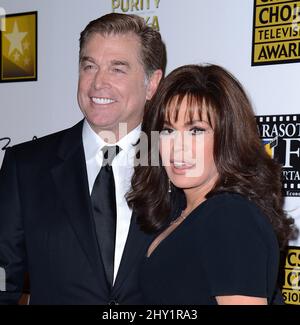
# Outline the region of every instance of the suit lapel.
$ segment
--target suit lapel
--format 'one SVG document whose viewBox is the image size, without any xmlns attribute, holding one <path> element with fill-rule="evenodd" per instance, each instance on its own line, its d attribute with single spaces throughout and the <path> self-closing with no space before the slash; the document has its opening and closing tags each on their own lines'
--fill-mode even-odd
<svg viewBox="0 0 300 325">
<path fill-rule="evenodd" d="M 71 225 L 84 251 L 88 258 L 90 263 L 98 274 L 103 267 L 99 253 L 97 241 L 93 222 L 87 175 L 82 138 L 82 122 L 80 122 L 66 133 L 58 149 L 58 155 L 61 160 L 52 170 L 52 174 L 58 194 L 62 202 L 69 219 Z"/>
<path fill-rule="evenodd" d="M 122 285 L 125 281 L 127 277 L 130 273 L 136 266 L 136 264 L 140 258 L 146 254 L 146 250 L 150 243 L 153 239 L 153 235 L 148 235 L 141 231 L 136 223 L 136 217 L 133 213 L 129 230 L 121 261 L 115 282 L 113 289 L 113 294 L 118 290 L 119 290 Z"/>
</svg>

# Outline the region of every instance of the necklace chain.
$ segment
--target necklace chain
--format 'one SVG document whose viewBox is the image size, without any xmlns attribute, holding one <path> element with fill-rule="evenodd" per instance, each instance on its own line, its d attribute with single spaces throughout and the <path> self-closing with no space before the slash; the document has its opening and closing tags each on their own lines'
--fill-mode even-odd
<svg viewBox="0 0 300 325">
<path fill-rule="evenodd" d="M 176 224 L 185 220 L 188 215 L 195 209 L 193 208 L 188 211 L 187 210 L 187 209 L 182 210 L 181 214 L 175 219 L 170 222 L 170 225 Z M 206 200 L 205 199 L 203 200 L 202 199 L 198 205 L 202 204 L 202 202 Z"/>
<path fill-rule="evenodd" d="M 185 215 L 185 210 L 183 210 L 179 216 L 175 219 L 170 222 L 170 225 L 176 224 L 185 219 L 186 219 L 187 215 L 186 213 Z"/>
</svg>

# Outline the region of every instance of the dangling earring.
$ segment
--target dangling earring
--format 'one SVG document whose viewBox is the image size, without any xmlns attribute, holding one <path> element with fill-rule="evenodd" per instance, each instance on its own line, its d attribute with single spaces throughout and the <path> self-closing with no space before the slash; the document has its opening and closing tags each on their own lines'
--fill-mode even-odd
<svg viewBox="0 0 300 325">
<path fill-rule="evenodd" d="M 171 182 L 169 178 L 168 180 L 168 193 L 171 193 L 172 191 Z"/>
</svg>

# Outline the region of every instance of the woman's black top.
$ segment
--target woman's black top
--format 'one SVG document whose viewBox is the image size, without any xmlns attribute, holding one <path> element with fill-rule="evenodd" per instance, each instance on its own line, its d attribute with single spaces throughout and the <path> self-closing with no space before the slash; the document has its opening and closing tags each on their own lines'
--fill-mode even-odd
<svg viewBox="0 0 300 325">
<path fill-rule="evenodd" d="M 149 257 L 145 257 L 141 270 L 140 277 L 141 286 L 146 304 L 184 305 L 197 304 L 217 304 L 215 296 L 230 295 L 242 295 L 260 297 L 267 297 L 269 304 L 276 288 L 279 265 L 279 248 L 277 239 L 272 227 L 267 218 L 255 204 L 241 195 L 229 193 L 221 193 L 209 198 L 192 211 L 190 215 L 167 237 L 159 244 Z"/>
</svg>

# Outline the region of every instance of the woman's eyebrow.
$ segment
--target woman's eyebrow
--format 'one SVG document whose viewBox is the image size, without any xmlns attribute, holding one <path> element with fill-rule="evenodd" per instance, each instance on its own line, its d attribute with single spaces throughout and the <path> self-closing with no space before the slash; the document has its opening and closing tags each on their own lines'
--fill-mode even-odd
<svg viewBox="0 0 300 325">
<path fill-rule="evenodd" d="M 208 121 L 202 120 L 192 120 L 194 121 L 189 121 L 185 123 L 185 125 L 186 127 L 191 126 L 197 123 L 204 123 L 209 125 Z"/>
</svg>

